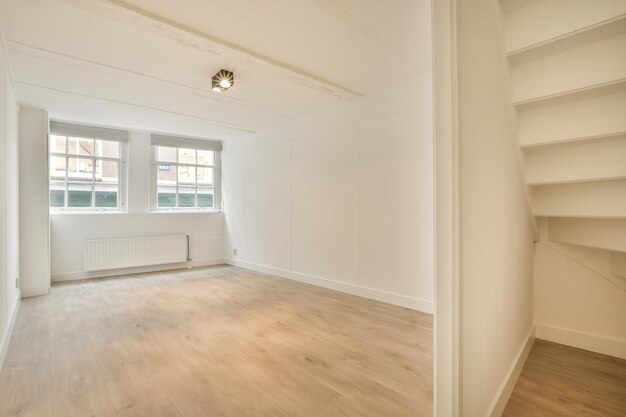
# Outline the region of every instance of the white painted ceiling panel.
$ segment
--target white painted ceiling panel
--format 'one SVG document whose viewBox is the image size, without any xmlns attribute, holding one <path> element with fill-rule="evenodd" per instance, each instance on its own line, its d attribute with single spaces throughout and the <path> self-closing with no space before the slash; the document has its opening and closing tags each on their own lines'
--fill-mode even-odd
<svg viewBox="0 0 626 417">
<path fill-rule="evenodd" d="M 288 120 L 289 116 L 275 114 L 240 103 L 235 100 L 221 101 L 213 94 L 178 86 L 133 73 L 129 73 L 82 61 L 75 62 L 53 54 L 45 53 L 9 43 L 9 48 L 13 70 L 16 74 L 18 88 L 25 85 L 83 96 L 99 98 L 106 101 L 126 103 L 130 103 L 146 108 L 150 108 L 202 118 L 223 126 L 255 132 Z"/>
<path fill-rule="evenodd" d="M 45 90 L 27 85 L 19 85 L 18 90 L 20 104 L 32 107 L 54 109 L 53 117 L 59 120 L 71 121 L 79 123 L 96 124 L 106 126 L 121 127 L 135 130 L 222 140 L 241 139 L 254 139 L 255 134 L 223 127 L 207 120 L 186 115 L 164 111 L 160 111 L 131 104 L 106 101 L 97 98 L 80 96 L 49 90 Z"/>
<path fill-rule="evenodd" d="M 233 130 L 228 136 L 238 136 L 260 131 L 384 87 L 429 69 L 430 63 L 418 60 L 430 47 L 429 0 L 360 1 L 356 0 L 269 0 L 261 1 L 235 0 L 224 2 L 201 0 L 136 0 L 120 1 L 98 0 L 0 0 L 0 25 L 8 42 L 10 58 L 21 101 L 28 98 L 30 105 L 46 108 L 54 118 L 61 108 L 66 116 L 77 102 L 97 102 L 101 112 L 109 105 L 112 113 L 125 106 L 143 114 L 142 121 L 151 110 L 156 121 L 167 112 L 179 125 L 186 120 L 195 120 L 187 131 L 209 123 L 218 131 Z M 235 72 L 235 87 L 223 94 L 211 92 L 210 79 L 221 67 Z"/>
</svg>

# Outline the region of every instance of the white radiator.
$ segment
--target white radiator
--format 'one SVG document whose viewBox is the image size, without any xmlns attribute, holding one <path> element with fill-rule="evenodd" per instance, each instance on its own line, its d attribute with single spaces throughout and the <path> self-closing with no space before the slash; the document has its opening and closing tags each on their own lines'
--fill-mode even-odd
<svg viewBox="0 0 626 417">
<path fill-rule="evenodd" d="M 177 263 L 189 261 L 189 238 L 185 235 L 178 235 L 174 236 L 141 237 L 129 238 L 107 239 L 84 240 L 84 267 L 86 271 L 107 270 L 143 266 Z"/>
</svg>

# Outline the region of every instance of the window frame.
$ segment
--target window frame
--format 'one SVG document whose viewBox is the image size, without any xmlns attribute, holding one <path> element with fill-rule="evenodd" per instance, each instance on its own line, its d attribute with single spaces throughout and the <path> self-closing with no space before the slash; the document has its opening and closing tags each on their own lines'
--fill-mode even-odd
<svg viewBox="0 0 626 417">
<path fill-rule="evenodd" d="M 200 212 L 212 212 L 221 211 L 221 148 L 203 146 L 202 141 L 198 140 L 173 139 L 170 144 L 166 141 L 160 140 L 156 143 L 153 141 L 150 146 L 151 163 L 150 178 L 150 212 L 161 213 Z M 175 167 L 176 173 L 176 207 L 158 207 L 158 165 L 167 165 Z M 178 167 L 194 167 L 196 173 L 195 190 L 195 207 L 179 207 L 178 192 L 180 185 L 178 178 Z M 206 167 L 213 168 L 213 207 L 198 207 L 198 192 L 197 173 L 198 167 Z M 177 153 L 176 158 L 176 162 L 158 161 L 157 156 L 157 147 L 166 147 L 175 148 Z M 180 148 L 181 149 L 194 149 L 196 163 L 192 164 L 178 162 L 178 153 Z M 214 165 L 208 165 L 198 164 L 198 152 L 204 150 L 214 152 Z M 216 143 L 214 142 L 205 141 L 209 143 Z"/>
<path fill-rule="evenodd" d="M 47 136 L 48 187 L 49 211 L 50 215 L 65 213 L 127 213 L 127 168 L 128 146 L 127 142 L 123 140 L 117 140 L 105 137 L 101 137 L 97 134 L 83 134 L 73 135 L 67 132 L 59 132 L 51 131 Z M 117 207 L 96 207 L 95 203 L 97 167 L 97 161 L 110 161 L 117 162 L 118 166 L 117 201 Z M 69 152 L 70 138 L 85 139 L 94 141 L 94 154 L 97 140 L 116 142 L 119 146 L 119 157 L 116 158 L 92 155 L 82 155 Z M 70 184 L 88 184 L 92 186 L 91 195 L 91 207 L 69 207 L 68 188 Z M 91 160 L 93 165 L 93 171 L 91 175 L 91 181 L 70 180 L 69 175 L 69 158 L 84 159 Z M 64 191 L 64 207 L 53 207 L 50 203 L 50 199 L 51 185 L 52 181 L 56 181 L 63 182 L 65 186 Z M 65 158 L 65 175 L 64 179 L 52 179 L 50 163 L 53 157 Z M 53 152 L 50 146 L 52 136 L 65 137 L 65 153 Z M 88 129 L 90 128 L 76 125 L 77 129 Z"/>
</svg>

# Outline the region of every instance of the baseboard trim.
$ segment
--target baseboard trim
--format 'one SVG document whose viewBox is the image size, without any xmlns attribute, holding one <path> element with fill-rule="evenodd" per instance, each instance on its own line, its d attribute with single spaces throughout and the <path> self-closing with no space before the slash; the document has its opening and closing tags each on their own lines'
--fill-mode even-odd
<svg viewBox="0 0 626 417">
<path fill-rule="evenodd" d="M 523 344 L 517 354 L 515 359 L 506 375 L 504 380 L 500 386 L 494 399 L 485 417 L 500 417 L 504 411 L 515 386 L 535 340 L 536 334 L 535 326 L 533 325 L 530 329 Z"/>
<path fill-rule="evenodd" d="M 26 298 L 38 296 L 45 295 L 49 294 L 50 287 L 49 285 L 45 285 L 43 286 L 32 287 L 26 288 L 21 288 L 21 298 Z"/>
<path fill-rule="evenodd" d="M 19 289 L 18 292 L 18 296 L 11 316 L 6 330 L 3 336 L 2 341 L 0 345 L 0 371 L 2 370 L 7 353 L 16 320 L 19 310 L 21 300 L 20 299 Z"/>
<path fill-rule="evenodd" d="M 148 266 L 144 267 L 126 268 L 113 270 L 91 271 L 79 271 L 53 274 L 51 278 L 52 282 L 62 282 L 87 279 L 109 277 L 124 275 L 141 273 L 165 271 L 170 270 L 208 266 L 224 264 L 224 260 L 221 258 L 209 258 L 182 263 Z"/>
<path fill-rule="evenodd" d="M 379 290 L 341 282 L 320 277 L 312 276 L 291 271 L 267 266 L 245 261 L 228 258 L 224 259 L 224 263 L 293 280 L 325 288 L 395 305 L 431 314 L 434 312 L 434 302 L 387 292 Z"/>
<path fill-rule="evenodd" d="M 626 340 L 612 338 L 600 335 L 582 332 L 564 328 L 542 324 L 536 324 L 537 332 L 537 338 L 540 339 L 573 347 L 624 359 L 626 359 Z"/>
</svg>

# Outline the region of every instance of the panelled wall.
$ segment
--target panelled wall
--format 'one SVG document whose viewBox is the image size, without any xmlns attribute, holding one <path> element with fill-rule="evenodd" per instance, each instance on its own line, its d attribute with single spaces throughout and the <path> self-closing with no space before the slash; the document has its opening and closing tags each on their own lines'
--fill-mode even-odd
<svg viewBox="0 0 626 417">
<path fill-rule="evenodd" d="M 19 219 L 18 184 L 18 148 L 17 121 L 18 113 L 17 100 L 1 34 L 0 35 L 0 367 L 2 366 L 11 329 L 17 310 L 19 295 L 17 280 L 19 276 L 19 234 L 18 227 Z"/>
<path fill-rule="evenodd" d="M 225 229 L 225 257 L 230 263 L 424 311 L 433 312 L 433 176 L 432 99 L 430 73 L 409 81 L 286 124 L 261 134 L 253 143 L 226 143 L 223 154 L 223 174 Z"/>
</svg>

